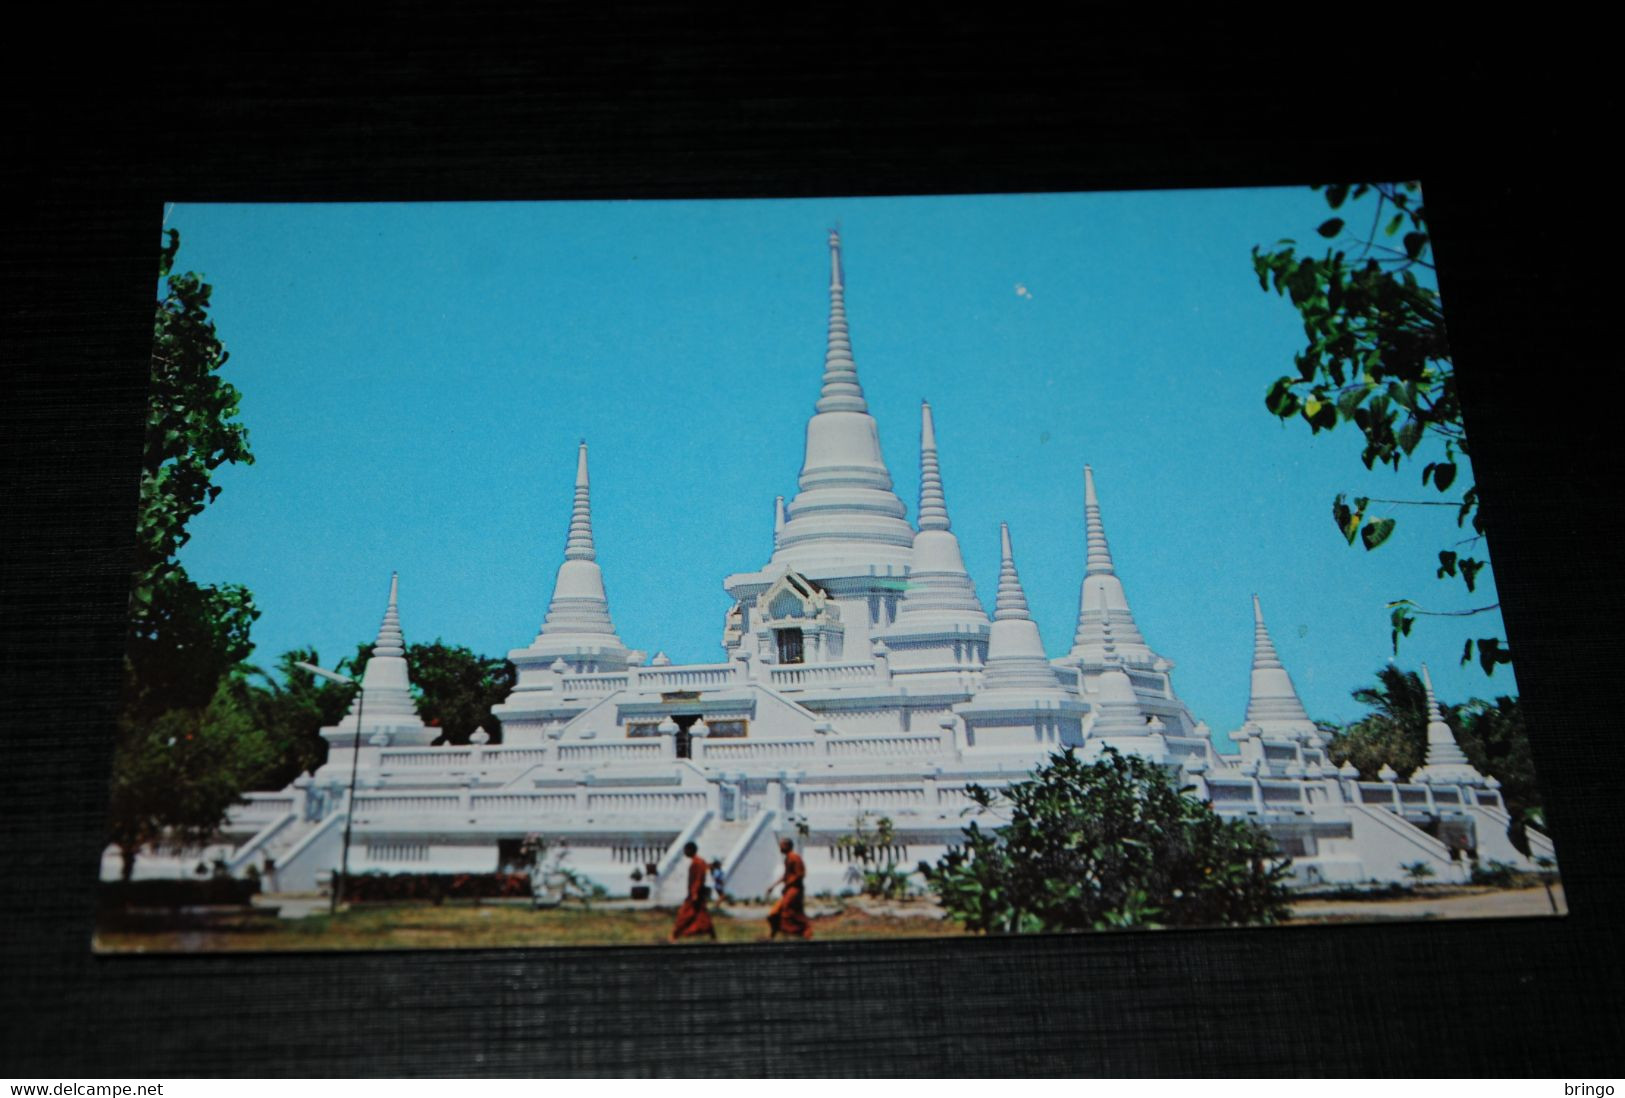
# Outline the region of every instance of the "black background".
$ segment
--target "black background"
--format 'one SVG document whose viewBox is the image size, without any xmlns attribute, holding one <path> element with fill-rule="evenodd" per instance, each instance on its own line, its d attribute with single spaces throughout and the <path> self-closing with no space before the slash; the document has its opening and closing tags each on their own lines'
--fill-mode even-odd
<svg viewBox="0 0 1625 1098">
<path fill-rule="evenodd" d="M 1317 12 L 1073 10 L 1065 19 L 1010 5 L 962 15 L 806 4 L 777 13 L 656 7 L 323 7 L 248 5 L 94 13 L 55 9 L 31 29 L 9 28 L 4 312 L 6 566 L 0 577 L 5 792 L 0 801 L 0 975 L 6 1002 L 0 1073 L 24 1077 L 413 1074 L 1535 1074 L 1581 1079 L 1620 1072 L 1620 584 L 1617 580 L 1614 197 L 1596 148 L 1611 141 L 1600 99 L 1610 68 L 1586 25 L 1466 23 L 1383 6 Z M 1416 177 L 1424 179 L 1500 591 L 1573 912 L 1569 919 L 746 948 L 158 958 L 91 956 L 89 942 L 127 577 L 161 202 L 187 200 L 751 196 L 1177 187 Z"/>
</svg>

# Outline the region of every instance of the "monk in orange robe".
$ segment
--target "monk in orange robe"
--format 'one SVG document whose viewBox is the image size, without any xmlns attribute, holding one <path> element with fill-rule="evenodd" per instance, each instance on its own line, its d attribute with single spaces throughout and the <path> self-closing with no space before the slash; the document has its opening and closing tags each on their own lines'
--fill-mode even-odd
<svg viewBox="0 0 1625 1098">
<path fill-rule="evenodd" d="M 682 850 L 689 859 L 687 895 L 683 904 L 679 907 L 669 941 L 674 942 L 683 937 L 709 936 L 712 940 L 716 940 L 716 933 L 707 906 L 709 892 L 707 881 L 710 868 L 707 862 L 698 856 L 697 843 L 687 842 Z"/>
<path fill-rule="evenodd" d="M 781 933 L 809 940 L 813 935 L 811 923 L 805 912 L 805 864 L 800 855 L 794 852 L 792 840 L 782 838 L 779 848 L 785 856 L 785 870 L 783 875 L 769 887 L 769 891 L 782 883 L 784 887 L 781 897 L 773 906 L 767 918 L 770 930 L 770 938 L 775 938 Z"/>
</svg>

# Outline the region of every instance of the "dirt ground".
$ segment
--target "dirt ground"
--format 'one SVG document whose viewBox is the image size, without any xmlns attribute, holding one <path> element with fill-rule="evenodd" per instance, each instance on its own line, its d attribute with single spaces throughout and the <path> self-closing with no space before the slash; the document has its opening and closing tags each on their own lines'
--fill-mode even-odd
<svg viewBox="0 0 1625 1098">
<path fill-rule="evenodd" d="M 1509 889 L 1461 887 L 1419 888 L 1415 896 L 1378 900 L 1301 900 L 1294 903 L 1291 923 L 1347 922 L 1351 921 L 1523 917 L 1549 916 L 1568 913 L 1562 887 L 1559 883 L 1551 889 L 1557 908 L 1555 914 L 1544 887 Z"/>
<path fill-rule="evenodd" d="M 324 898 L 312 897 L 257 897 L 254 908 L 191 909 L 183 912 L 108 912 L 94 936 L 98 951 L 157 952 L 498 948 L 601 945 L 664 945 L 672 922 L 670 910 L 620 905 L 535 910 L 524 904 L 367 905 L 329 917 Z M 1290 924 L 1320 924 L 1397 920 L 1552 916 L 1552 907 L 1543 888 L 1501 889 L 1435 886 L 1404 897 L 1367 900 L 1299 900 L 1294 906 Z M 923 899 L 892 903 L 859 899 L 842 902 L 812 899 L 808 904 L 816 941 L 958 936 L 964 932 L 935 904 Z M 715 926 L 721 944 L 765 941 L 767 905 L 729 904 L 716 914 Z M 1553 889 L 1559 912 L 1566 912 L 1560 885 Z M 277 917 L 277 905 L 283 904 L 300 917 Z M 684 948 L 714 944 L 701 938 L 683 943 Z"/>
</svg>

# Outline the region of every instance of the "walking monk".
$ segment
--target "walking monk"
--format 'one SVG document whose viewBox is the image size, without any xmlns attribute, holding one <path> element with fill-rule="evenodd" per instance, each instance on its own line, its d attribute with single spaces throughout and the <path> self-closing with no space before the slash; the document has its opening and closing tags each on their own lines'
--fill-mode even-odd
<svg viewBox="0 0 1625 1098">
<path fill-rule="evenodd" d="M 773 906 L 767 918 L 770 929 L 770 938 L 775 938 L 781 933 L 809 940 L 813 935 L 812 926 L 805 912 L 805 864 L 800 855 L 794 852 L 792 840 L 782 839 L 779 845 L 785 856 L 785 873 L 769 887 L 769 891 L 782 883 L 784 887 L 781 897 Z"/>
<path fill-rule="evenodd" d="M 712 940 L 716 940 L 716 934 L 711 917 L 707 909 L 709 890 L 706 883 L 710 867 L 698 854 L 697 844 L 691 841 L 684 845 L 683 854 L 689 858 L 687 895 L 683 904 L 679 907 L 669 941 L 674 942 L 683 937 L 709 936 Z"/>
</svg>

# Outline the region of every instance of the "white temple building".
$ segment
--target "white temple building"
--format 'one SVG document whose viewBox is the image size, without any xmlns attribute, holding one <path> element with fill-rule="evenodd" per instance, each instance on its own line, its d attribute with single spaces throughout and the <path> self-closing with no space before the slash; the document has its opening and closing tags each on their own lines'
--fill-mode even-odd
<svg viewBox="0 0 1625 1098">
<path fill-rule="evenodd" d="M 796 494 L 778 499 L 771 559 L 722 580 L 730 601 L 717 662 L 684 666 L 630 647 L 617 632 L 593 538 L 587 445 L 580 445 L 562 564 L 537 636 L 509 653 L 519 677 L 500 707 L 501 745 L 480 731 L 469 746 L 434 746 L 410 696 L 395 579 L 362 688 L 347 717 L 321 733 L 331 746 L 326 764 L 279 793 L 253 795 L 230 815 L 220 850 L 234 874 L 273 863 L 278 889 L 322 888 L 339 865 L 347 815 L 353 814 L 350 872 L 490 872 L 512 862 L 526 833 L 568 841 L 571 867 L 618 896 L 629 893 L 632 870 L 657 866 L 654 901 L 674 901 L 687 883 L 676 868 L 686 841 L 723 863 L 730 895 L 759 896 L 782 869 L 776 840 L 790 837 L 805 854 L 812 893 L 853 888 L 853 868 L 838 842 L 863 814 L 893 820 L 902 865 L 937 860 L 969 821 L 966 783 L 995 786 L 1023 778 L 1056 750 L 1074 746 L 1085 759 L 1109 746 L 1159 761 L 1224 816 L 1256 820 L 1291 858 L 1297 885 L 1400 881 L 1420 861 L 1441 881 L 1466 880 L 1471 856 L 1529 865 L 1507 838 L 1508 818 L 1496 782 L 1470 767 L 1431 698 L 1426 764 L 1407 780 L 1361 781 L 1351 766 L 1334 767 L 1275 650 L 1255 596 L 1250 698 L 1235 753 L 1223 753 L 1174 691 L 1172 667 L 1141 635 L 1109 546 L 1093 472 L 1084 466 L 1078 616 L 1068 651 L 1051 659 L 1031 615 L 1018 571 L 1020 532 L 1002 527 L 999 583 L 989 615 L 966 570 L 950 517 L 930 404 L 920 407 L 920 496 L 914 525 L 886 467 L 849 342 L 839 237 L 831 233 L 828 346 Z M 142 856 L 139 875 L 189 872 L 198 860 Z M 1553 854 L 1546 837 L 1529 833 L 1536 855 Z M 116 852 L 103 870 L 117 876 Z"/>
</svg>

